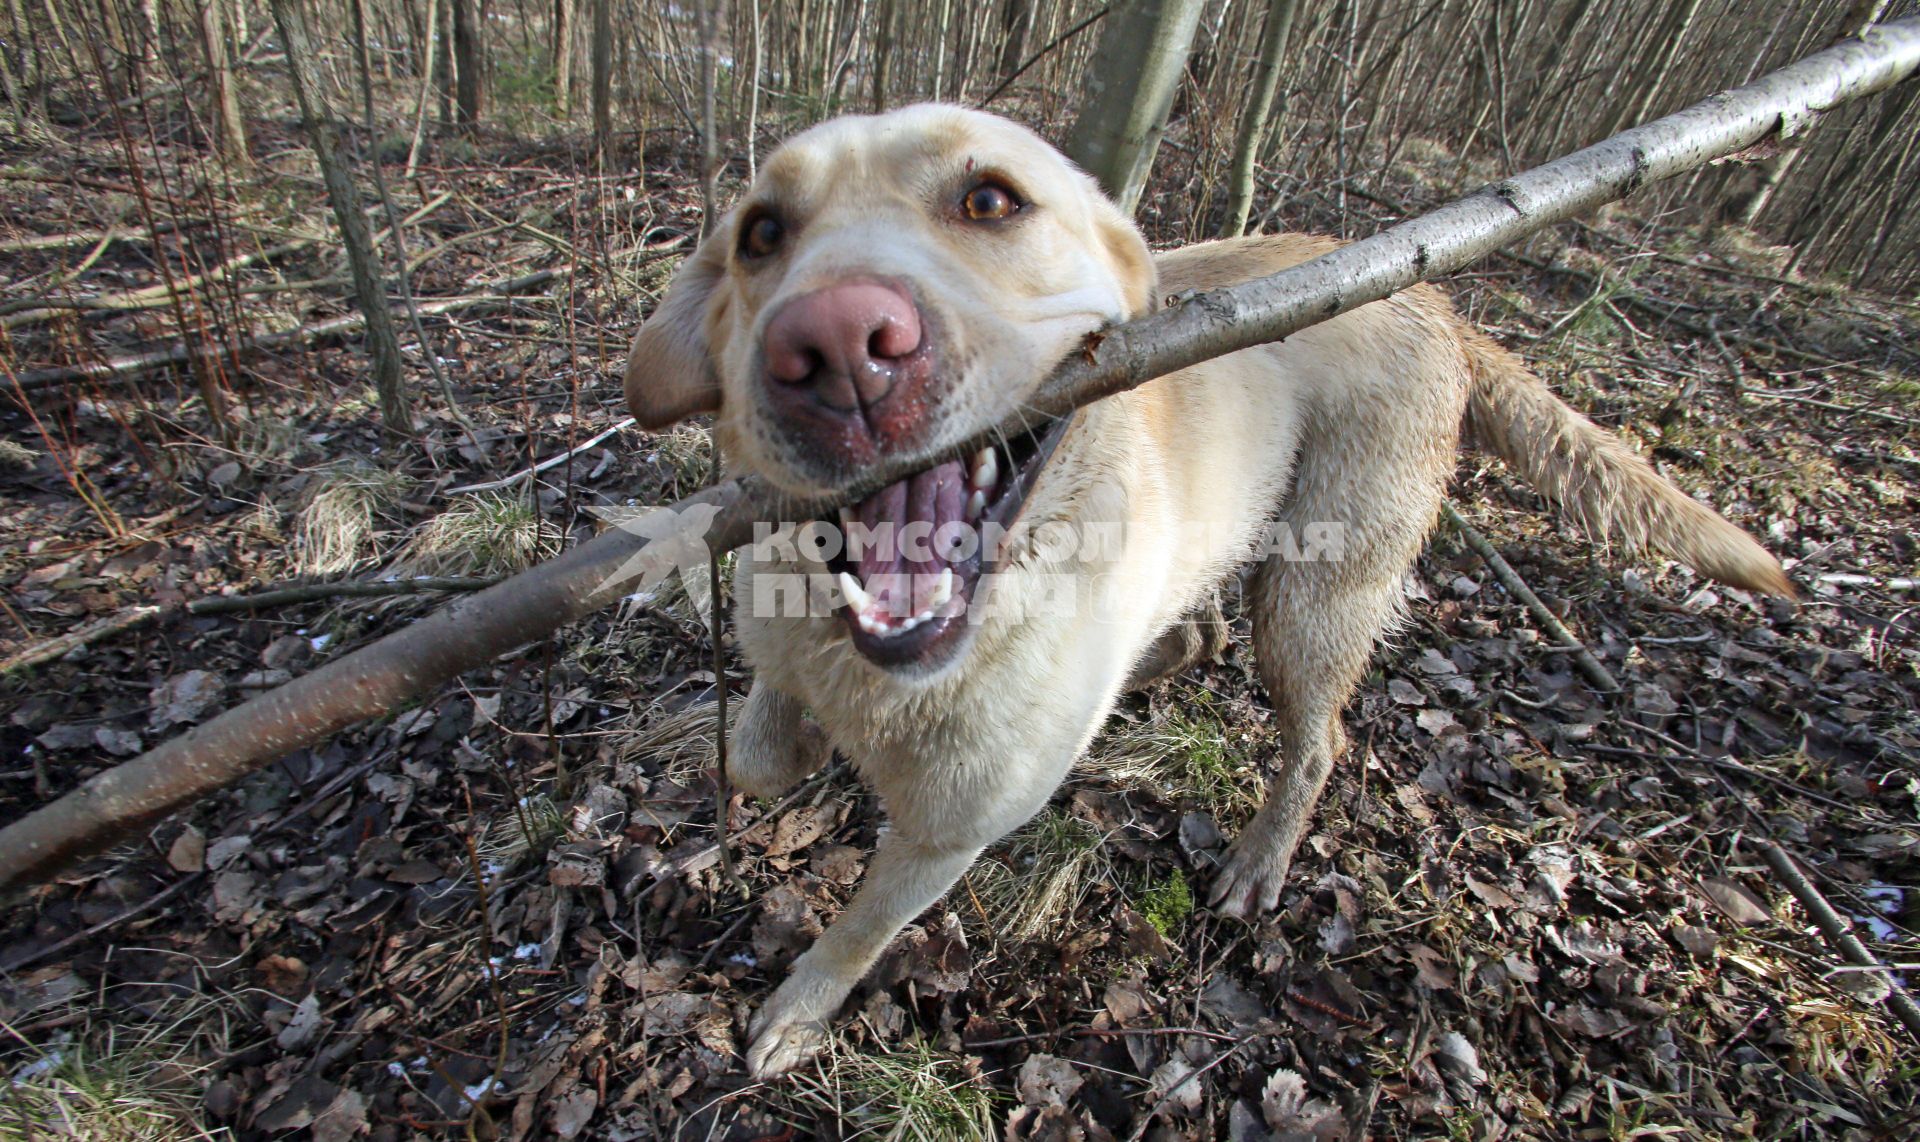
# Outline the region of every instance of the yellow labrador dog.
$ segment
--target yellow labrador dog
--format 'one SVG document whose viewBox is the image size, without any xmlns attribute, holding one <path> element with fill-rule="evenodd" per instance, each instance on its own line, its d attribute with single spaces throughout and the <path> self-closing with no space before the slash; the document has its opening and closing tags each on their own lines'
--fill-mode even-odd
<svg viewBox="0 0 1920 1142">
<path fill-rule="evenodd" d="M 1631 450 L 1560 402 L 1512 356 L 1460 320 L 1439 291 L 1419 286 L 1272 344 L 1209 361 L 923 472 L 743 554 L 735 589 L 739 644 L 757 672 L 732 749 L 729 777 L 743 790 L 770 797 L 824 760 L 801 731 L 804 709 L 879 793 L 889 818 L 865 884 L 757 1015 L 746 1061 L 757 1077 L 786 1071 L 815 1053 L 846 996 L 902 927 L 944 894 L 980 852 L 1043 807 L 1129 683 L 1182 666 L 1204 645 L 1192 622 L 1224 579 L 1257 558 L 1249 595 L 1256 651 L 1285 751 L 1265 804 L 1215 874 L 1210 901 L 1223 914 L 1248 918 L 1277 904 L 1293 851 L 1345 740 L 1339 716 L 1379 640 L 1402 612 L 1402 582 L 1431 528 L 1453 469 L 1462 427 L 1596 533 L 1670 554 L 1731 585 L 1790 595 L 1782 568 L 1748 536 L 1662 479 Z M 728 464 L 807 498 L 843 492 L 881 457 L 954 448 L 1005 419 L 1090 332 L 1148 312 L 1162 298 L 1266 275 L 1334 248 L 1328 239 L 1290 235 L 1210 243 L 1156 255 L 1090 179 L 1029 130 L 981 112 L 929 105 L 824 123 L 788 141 L 684 267 L 633 346 L 625 383 L 633 413 L 650 429 L 709 411 Z"/>
</svg>

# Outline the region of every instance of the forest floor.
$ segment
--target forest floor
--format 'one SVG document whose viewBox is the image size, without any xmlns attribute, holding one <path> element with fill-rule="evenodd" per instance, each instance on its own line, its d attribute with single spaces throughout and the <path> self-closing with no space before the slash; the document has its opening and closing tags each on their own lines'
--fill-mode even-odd
<svg viewBox="0 0 1920 1142">
<path fill-rule="evenodd" d="M 710 633 L 683 593 L 667 589 L 503 657 L 391 717 L 295 754 L 0 909 L 0 1136 L 271 1137 L 851 1138 L 1905 1138 L 1920 1128 L 1920 1053 L 1767 870 L 1754 840 L 1783 844 L 1885 960 L 1920 965 L 1920 617 L 1915 594 L 1920 307 L 1784 275 L 1781 252 L 1612 210 L 1460 276 L 1453 293 L 1566 395 L 1783 556 L 1805 596 L 1796 606 L 1706 584 L 1672 564 L 1628 564 L 1593 549 L 1496 464 L 1464 453 L 1455 501 L 1623 683 L 1618 698 L 1595 694 L 1453 532 L 1440 530 L 1411 579 L 1412 617 L 1347 712 L 1353 756 L 1337 770 L 1277 913 L 1249 927 L 1198 908 L 1222 839 L 1246 819 L 1276 748 L 1242 636 L 1221 660 L 1124 702 L 1087 763 L 1034 824 L 992 850 L 859 987 L 828 1060 L 801 1075 L 752 1083 L 738 1056 L 748 1015 L 856 885 L 880 821 L 874 800 L 838 765 L 773 804 L 736 800 L 732 839 L 750 897 L 723 883 L 712 850 Z M 76 382 L 47 371 L 208 334 L 217 344 L 350 313 L 316 178 L 295 135 L 261 136 L 255 181 L 224 188 L 193 138 L 168 136 L 140 179 L 109 128 L 11 147 L 0 192 L 8 403 L 0 406 L 0 658 L 162 608 L 0 682 L 0 822 L 244 698 L 425 614 L 443 595 L 336 598 L 196 615 L 184 603 L 300 583 L 500 574 L 597 529 L 606 510 L 675 500 L 708 478 L 706 433 L 619 431 L 624 344 L 699 228 L 692 141 L 657 130 L 639 177 L 591 178 L 573 151 L 494 139 L 436 145 L 412 179 L 387 155 L 423 299 L 484 299 L 427 322 L 465 422 L 449 414 L 417 350 L 418 440 L 383 442 L 355 344 L 278 342 L 205 370 Z M 183 318 L 175 307 L 87 309 L 74 298 L 137 290 L 263 248 Z M 1396 171 L 1370 186 L 1369 201 L 1433 205 L 1462 186 Z M 494 492 L 459 492 L 577 448 L 573 459 Z M 1331 225 L 1311 198 L 1282 213 L 1291 226 Z M 192 224 L 153 242 L 148 207 Z M 1170 206 L 1149 207 L 1155 238 L 1177 237 Z"/>
</svg>

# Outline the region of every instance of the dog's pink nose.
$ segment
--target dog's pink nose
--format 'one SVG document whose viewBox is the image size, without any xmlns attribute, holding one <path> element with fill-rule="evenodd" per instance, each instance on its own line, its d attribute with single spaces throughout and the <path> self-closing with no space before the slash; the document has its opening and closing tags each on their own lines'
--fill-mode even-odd
<svg viewBox="0 0 1920 1142">
<path fill-rule="evenodd" d="M 852 281 L 829 286 L 787 301 L 770 319 L 763 337 L 767 372 L 776 385 L 811 388 L 817 400 L 844 413 L 875 404 L 893 387 L 904 361 L 921 349 L 923 330 L 920 314 L 910 296 L 896 286 L 875 281 Z"/>
</svg>

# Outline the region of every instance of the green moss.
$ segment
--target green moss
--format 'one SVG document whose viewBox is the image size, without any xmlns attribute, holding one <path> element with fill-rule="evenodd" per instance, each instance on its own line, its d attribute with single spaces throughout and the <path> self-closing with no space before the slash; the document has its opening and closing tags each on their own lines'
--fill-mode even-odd
<svg viewBox="0 0 1920 1142">
<path fill-rule="evenodd" d="M 1182 929 L 1194 910 L 1194 901 L 1191 889 L 1181 871 L 1175 868 L 1167 878 L 1148 889 L 1140 898 L 1140 912 L 1163 937 L 1171 939 Z"/>
</svg>

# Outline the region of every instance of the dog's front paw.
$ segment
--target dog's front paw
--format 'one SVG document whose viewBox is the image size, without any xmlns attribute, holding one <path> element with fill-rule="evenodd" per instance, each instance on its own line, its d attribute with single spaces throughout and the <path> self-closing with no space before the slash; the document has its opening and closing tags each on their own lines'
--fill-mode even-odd
<svg viewBox="0 0 1920 1142">
<path fill-rule="evenodd" d="M 831 755 L 831 747 L 819 725 L 803 719 L 798 701 L 765 687 L 758 687 L 751 693 L 735 732 L 726 767 L 728 781 L 735 787 L 757 797 L 775 797 L 822 767 Z"/>
<path fill-rule="evenodd" d="M 1258 830 L 1251 828 L 1231 846 L 1224 862 L 1217 871 L 1208 902 L 1217 913 L 1251 922 L 1261 914 L 1276 908 L 1291 864 L 1291 846 L 1279 846 L 1263 840 Z"/>
<path fill-rule="evenodd" d="M 755 1079 L 765 1079 L 790 1071 L 809 1061 L 820 1052 L 827 1042 L 828 1030 L 825 1020 L 770 1022 L 763 1013 L 754 1023 L 751 1040 L 747 1053 L 747 1068 Z"/>
<path fill-rule="evenodd" d="M 747 1066 L 753 1077 L 763 1079 L 794 1069 L 813 1058 L 827 1043 L 831 1021 L 850 991 L 850 984 L 839 983 L 832 972 L 815 971 L 805 955 L 795 965 L 793 972 L 769 999 L 750 1024 Z"/>
</svg>

